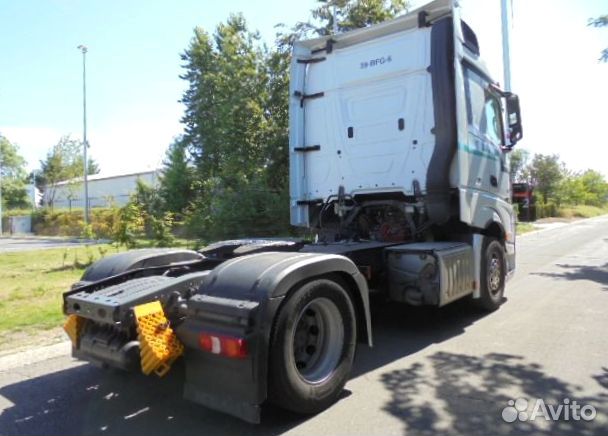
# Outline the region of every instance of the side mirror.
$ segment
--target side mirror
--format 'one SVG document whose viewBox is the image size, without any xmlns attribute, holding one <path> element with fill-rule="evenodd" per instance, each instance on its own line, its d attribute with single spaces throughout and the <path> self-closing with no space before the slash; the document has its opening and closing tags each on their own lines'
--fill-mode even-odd
<svg viewBox="0 0 608 436">
<path fill-rule="evenodd" d="M 509 148 L 512 148 L 523 136 L 519 99 L 516 94 L 509 93 L 505 93 L 507 114 L 508 137 L 509 141 Z"/>
</svg>

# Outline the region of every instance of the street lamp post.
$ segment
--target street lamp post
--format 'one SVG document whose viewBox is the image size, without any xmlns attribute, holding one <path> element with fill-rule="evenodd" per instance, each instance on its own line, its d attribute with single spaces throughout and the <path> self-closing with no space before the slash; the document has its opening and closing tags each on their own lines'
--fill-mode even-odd
<svg viewBox="0 0 608 436">
<path fill-rule="evenodd" d="M 88 48 L 82 44 L 77 47 L 82 53 L 83 57 L 83 148 L 84 170 L 84 220 L 85 224 L 89 224 L 89 206 L 88 183 L 88 169 L 87 150 L 88 146 L 87 135 L 87 127 L 86 104 L 86 55 Z"/>
<path fill-rule="evenodd" d="M 503 58 L 504 89 L 504 90 L 511 92 L 511 82 L 510 47 L 510 30 L 511 22 L 510 22 L 512 7 L 511 0 L 501 0 L 501 20 L 502 36 Z"/>
<path fill-rule="evenodd" d="M 3 234 L 2 219 L 2 164 L 3 160 L 2 155 L 2 151 L 0 148 L 0 236 L 4 235 Z"/>
</svg>

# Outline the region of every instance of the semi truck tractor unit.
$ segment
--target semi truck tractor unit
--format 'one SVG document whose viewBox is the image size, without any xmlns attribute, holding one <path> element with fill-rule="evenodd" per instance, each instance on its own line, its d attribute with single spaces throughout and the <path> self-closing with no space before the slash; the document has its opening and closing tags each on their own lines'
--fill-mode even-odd
<svg viewBox="0 0 608 436">
<path fill-rule="evenodd" d="M 260 421 L 261 406 L 267 401 L 298 413 L 314 414 L 336 402 L 350 374 L 357 344 L 372 346 L 373 338 L 370 315 L 370 293 L 378 293 L 398 303 L 441 306 L 465 298 L 488 312 L 497 309 L 503 301 L 505 282 L 515 267 L 515 219 L 511 203 L 508 152 L 522 136 L 518 96 L 502 90 L 482 63 L 476 33 L 459 17 L 459 9 L 450 0 L 436 0 L 402 17 L 362 29 L 294 43 L 290 87 L 290 205 L 291 225 L 307 229 L 312 239 L 253 239 L 216 242 L 198 251 L 175 249 L 136 250 L 103 258 L 88 268 L 80 281 L 64 294 L 65 328 L 73 343 L 73 356 L 108 367 L 164 376 L 178 357 L 185 362 L 184 398 L 254 423 Z"/>
</svg>

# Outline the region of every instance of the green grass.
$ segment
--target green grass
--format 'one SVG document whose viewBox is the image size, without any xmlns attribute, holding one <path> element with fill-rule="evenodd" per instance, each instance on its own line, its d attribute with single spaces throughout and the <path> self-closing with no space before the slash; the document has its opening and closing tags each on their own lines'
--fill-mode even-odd
<svg viewBox="0 0 608 436">
<path fill-rule="evenodd" d="M 516 234 L 520 235 L 531 231 L 536 230 L 536 226 L 530 223 L 524 222 L 518 222 L 516 225 Z"/>
<path fill-rule="evenodd" d="M 12 335 L 20 332 L 33 333 L 37 331 L 50 329 L 62 325 L 64 318 L 62 311 L 62 293 L 69 289 L 72 284 L 79 280 L 87 266 L 104 256 L 124 251 L 124 247 L 107 244 L 64 248 L 35 250 L 0 254 L 0 345 L 9 342 Z M 172 246 L 190 249 L 196 248 L 201 245 L 195 241 L 177 238 Z M 137 248 L 145 248 L 154 246 L 154 241 L 140 240 Z"/>
<path fill-rule="evenodd" d="M 48 329 L 61 325 L 64 318 L 62 311 L 62 293 L 68 289 L 72 283 L 78 281 L 87 266 L 104 255 L 115 253 L 124 250 L 107 244 L 67 248 L 37 250 L 0 254 L 0 342 L 5 341 L 10 334 L 20 331 L 32 331 L 40 329 Z"/>
<path fill-rule="evenodd" d="M 574 206 L 564 206 L 559 208 L 558 212 L 558 216 L 564 218 L 589 218 L 606 214 L 608 214 L 608 207 L 599 207 L 587 205 L 578 205 Z"/>
</svg>

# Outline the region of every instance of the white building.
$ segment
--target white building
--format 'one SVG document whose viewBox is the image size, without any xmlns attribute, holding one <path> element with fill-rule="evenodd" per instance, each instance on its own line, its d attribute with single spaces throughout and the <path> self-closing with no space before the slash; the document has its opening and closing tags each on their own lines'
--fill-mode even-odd
<svg viewBox="0 0 608 436">
<path fill-rule="evenodd" d="M 124 206 L 129 200 L 130 196 L 134 193 L 138 179 L 153 187 L 157 187 L 159 182 L 159 170 L 148 171 L 114 176 L 105 176 L 100 174 L 88 176 L 89 203 L 90 207 L 97 207 Z M 54 190 L 54 195 L 53 204 L 54 208 L 59 208 L 84 207 L 84 184 L 82 178 L 76 180 L 61 182 L 57 184 Z M 54 188 L 46 187 L 43 197 L 43 205 L 49 205 Z"/>
</svg>

